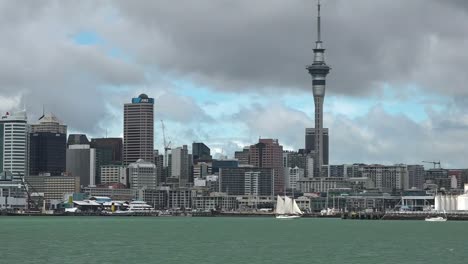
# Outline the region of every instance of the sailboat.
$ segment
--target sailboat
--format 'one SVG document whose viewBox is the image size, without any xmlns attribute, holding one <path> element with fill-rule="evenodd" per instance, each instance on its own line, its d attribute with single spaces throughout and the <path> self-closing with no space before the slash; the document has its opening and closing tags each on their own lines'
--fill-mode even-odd
<svg viewBox="0 0 468 264">
<path fill-rule="evenodd" d="M 289 196 L 284 196 L 284 199 L 278 195 L 277 197 L 276 214 L 276 218 L 281 219 L 291 219 L 300 218 L 303 213 L 298 206 L 295 200 L 288 197 Z"/>
<path fill-rule="evenodd" d="M 447 221 L 448 218 L 447 217 L 445 210 L 444 211 L 444 217 L 440 216 L 434 217 L 429 217 L 425 218 L 425 221 L 432 222 L 443 222 Z"/>
</svg>

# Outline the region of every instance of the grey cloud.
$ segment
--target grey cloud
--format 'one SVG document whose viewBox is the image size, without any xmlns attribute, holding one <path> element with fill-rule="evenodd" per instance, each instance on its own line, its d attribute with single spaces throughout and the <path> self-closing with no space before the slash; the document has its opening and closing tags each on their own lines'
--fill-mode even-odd
<svg viewBox="0 0 468 264">
<path fill-rule="evenodd" d="M 310 89 L 310 79 L 305 70 L 305 65 L 311 62 L 313 43 L 315 39 L 315 1 L 294 0 L 290 1 L 211 1 L 180 1 L 172 3 L 157 1 L 119 2 L 120 13 L 132 27 L 141 30 L 139 37 L 150 36 L 161 46 L 143 47 L 137 44 L 126 42 L 129 48 L 142 48 L 138 51 L 143 63 L 158 64 L 164 69 L 170 69 L 184 76 L 190 76 L 195 80 L 213 85 L 220 89 L 233 89 L 271 87 Z M 377 89 L 384 83 L 400 84 L 413 83 L 420 84 L 437 91 L 448 91 L 452 94 L 465 94 L 467 90 L 464 85 L 468 80 L 462 69 L 468 68 L 468 60 L 461 57 L 463 49 L 458 43 L 468 42 L 468 30 L 465 26 L 468 22 L 468 15 L 451 3 L 435 0 L 395 1 L 355 0 L 330 0 L 323 3 L 324 42 L 327 49 L 327 60 L 333 69 L 329 79 L 329 92 L 352 95 L 361 95 Z M 137 38 L 136 43 L 144 40 Z"/>
</svg>

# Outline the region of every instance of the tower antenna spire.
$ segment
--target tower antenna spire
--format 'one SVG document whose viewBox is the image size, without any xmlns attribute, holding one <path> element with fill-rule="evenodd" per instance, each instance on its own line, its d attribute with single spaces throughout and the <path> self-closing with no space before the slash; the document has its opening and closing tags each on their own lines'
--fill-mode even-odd
<svg viewBox="0 0 468 264">
<path fill-rule="evenodd" d="M 317 25 L 317 42 L 321 42 L 321 18 L 320 13 L 321 5 L 320 0 L 318 0 L 317 8 L 318 8 Z"/>
</svg>

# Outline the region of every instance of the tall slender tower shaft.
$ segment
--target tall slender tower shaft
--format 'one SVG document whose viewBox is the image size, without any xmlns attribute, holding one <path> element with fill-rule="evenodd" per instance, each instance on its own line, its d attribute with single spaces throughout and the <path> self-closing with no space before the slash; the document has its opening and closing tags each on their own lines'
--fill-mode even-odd
<svg viewBox="0 0 468 264">
<path fill-rule="evenodd" d="M 312 77 L 312 86 L 314 98 L 315 110 L 315 154 L 314 167 L 316 172 L 321 176 L 323 161 L 323 108 L 326 86 L 326 77 L 331 68 L 325 63 L 325 57 L 324 59 L 325 50 L 322 46 L 321 33 L 320 0 L 319 0 L 317 6 L 318 10 L 317 23 L 317 39 L 315 48 L 313 49 L 314 55 L 314 62 L 306 68 Z"/>
</svg>

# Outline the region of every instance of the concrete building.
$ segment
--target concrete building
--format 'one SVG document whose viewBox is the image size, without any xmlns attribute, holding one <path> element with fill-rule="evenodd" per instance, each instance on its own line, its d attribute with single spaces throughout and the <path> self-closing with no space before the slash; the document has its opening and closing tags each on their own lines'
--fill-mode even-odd
<svg viewBox="0 0 468 264">
<path fill-rule="evenodd" d="M 261 168 L 270 168 L 275 170 L 274 175 L 274 190 L 276 194 L 284 193 L 284 180 L 283 157 L 283 146 L 279 144 L 278 140 L 274 139 L 260 139 L 258 143 L 254 145 L 250 146 L 250 165 Z"/>
<path fill-rule="evenodd" d="M 329 191 L 331 189 L 344 188 L 349 187 L 349 184 L 342 178 L 320 177 L 315 177 L 313 178 L 309 178 L 301 179 L 298 181 L 299 189 L 301 192 L 308 193 L 312 193 L 317 192 L 321 193 Z"/>
<path fill-rule="evenodd" d="M 174 183 L 180 187 L 186 187 L 189 182 L 190 173 L 190 169 L 192 165 L 192 161 L 188 153 L 188 149 L 186 145 L 181 146 L 183 147 L 178 147 L 171 150 L 171 169 L 170 182 Z"/>
<path fill-rule="evenodd" d="M 204 179 L 207 175 L 211 175 L 212 173 L 212 163 L 202 162 L 198 162 L 193 165 L 193 173 L 194 179 Z"/>
<path fill-rule="evenodd" d="M 52 114 L 46 114 L 39 119 L 39 123 L 30 126 L 29 141 L 30 141 L 29 170 L 29 175 L 49 174 L 53 176 L 61 176 L 66 170 L 66 160 L 67 138 L 67 126 L 60 122 L 57 117 Z"/>
<path fill-rule="evenodd" d="M 154 163 L 146 161 L 140 159 L 135 162 L 128 165 L 129 173 L 130 188 L 138 190 L 141 189 L 156 189 L 158 185 L 156 171 L 157 171 L 156 166 Z"/>
<path fill-rule="evenodd" d="M 328 164 L 328 159 L 326 164 L 325 162 L 324 147 L 324 138 L 325 130 L 323 127 L 323 108 L 326 86 L 326 77 L 331 69 L 325 62 L 325 50 L 323 47 L 321 39 L 320 14 L 320 2 L 318 5 L 317 30 L 317 40 L 314 50 L 314 62 L 306 68 L 312 77 L 312 84 L 315 108 L 315 137 L 314 144 L 315 162 L 314 160 L 316 174 L 321 175 L 322 165 Z"/>
<path fill-rule="evenodd" d="M 132 98 L 132 103 L 124 104 L 124 138 L 123 161 L 124 165 L 128 165 L 140 159 L 151 161 L 153 160 L 154 140 L 154 99 L 148 97 L 145 93 L 136 98 Z"/>
<path fill-rule="evenodd" d="M 80 177 L 76 176 L 41 176 L 33 175 L 25 178 L 25 180 L 29 186 L 30 190 L 35 193 L 43 193 L 46 204 L 50 204 L 50 200 L 61 200 L 65 194 L 70 193 L 80 193 Z"/>
<path fill-rule="evenodd" d="M 221 168 L 219 174 L 219 181 L 220 191 L 229 195 L 243 195 L 266 196 L 273 195 L 274 191 L 274 186 L 275 170 L 271 168 L 240 167 L 238 168 Z"/>
<path fill-rule="evenodd" d="M 442 188 L 446 190 L 450 190 L 451 188 L 451 179 L 448 174 L 448 170 L 447 169 L 437 168 L 433 168 L 435 169 L 430 169 L 425 171 L 425 184 L 435 184 L 439 190 Z"/>
<path fill-rule="evenodd" d="M 192 209 L 200 211 L 209 211 L 213 210 L 228 211 L 232 211 L 238 209 L 238 204 L 237 200 L 235 196 L 230 196 L 218 194 L 214 194 L 212 195 L 200 195 L 192 196 Z"/>
<path fill-rule="evenodd" d="M 100 183 L 104 184 L 121 183 L 126 186 L 128 186 L 128 181 L 126 171 L 126 167 L 122 165 L 102 165 L 100 168 L 101 181 Z"/>
<path fill-rule="evenodd" d="M 371 179 L 374 183 L 376 188 L 383 192 L 391 192 L 395 190 L 404 190 L 409 189 L 408 169 L 406 165 L 394 165 L 390 166 L 378 165 L 369 165 L 364 167 L 363 175 L 361 176 Z"/>
<path fill-rule="evenodd" d="M 239 165 L 249 165 L 250 163 L 250 154 L 249 147 L 245 147 L 242 151 L 236 151 L 234 156 L 238 161 Z"/>
<path fill-rule="evenodd" d="M 423 189 L 423 186 L 425 181 L 424 177 L 425 175 L 425 171 L 424 166 L 420 165 L 407 165 L 408 173 L 409 187 L 412 188 Z"/>
<path fill-rule="evenodd" d="M 305 178 L 304 176 L 305 174 L 305 170 L 296 166 L 297 167 L 291 168 L 285 168 L 285 183 L 286 189 L 299 189 L 298 181 Z"/>
<path fill-rule="evenodd" d="M 0 124 L 0 172 L 8 171 L 13 174 L 15 179 L 19 179 L 29 173 L 28 151 L 29 141 L 29 129 L 27 123 L 27 116 L 25 111 L 11 113 L 7 113 L 1 117 Z"/>
<path fill-rule="evenodd" d="M 91 148 L 89 144 L 73 144 L 68 147 L 66 154 L 66 170 L 67 174 L 72 176 L 76 176 L 80 178 L 80 182 L 82 186 L 96 186 L 96 166 L 96 154 L 95 149 Z"/>
</svg>

